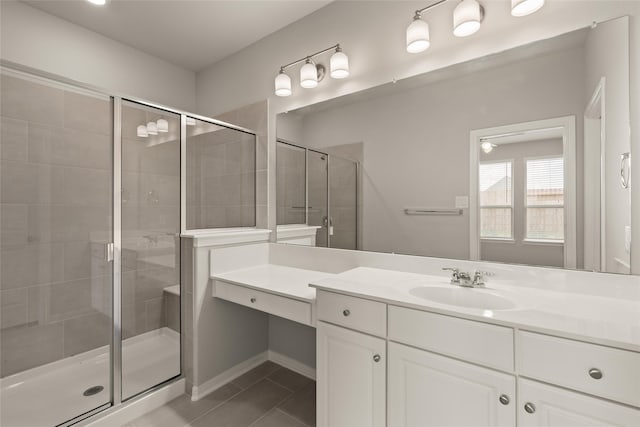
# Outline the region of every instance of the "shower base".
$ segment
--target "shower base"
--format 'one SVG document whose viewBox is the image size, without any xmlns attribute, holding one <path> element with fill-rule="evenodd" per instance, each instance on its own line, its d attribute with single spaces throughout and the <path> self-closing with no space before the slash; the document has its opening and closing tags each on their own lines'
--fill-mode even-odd
<svg viewBox="0 0 640 427">
<path fill-rule="evenodd" d="M 110 402 L 110 362 L 109 347 L 105 346 L 97 349 L 19 373 L 0 380 L 0 426 L 5 427 L 52 427 Z M 180 373 L 180 337 L 178 333 L 166 327 L 124 340 L 122 349 L 123 369 L 122 395 L 123 399 L 137 394 Z M 90 388 L 98 386 L 104 387 L 100 392 Z"/>
</svg>

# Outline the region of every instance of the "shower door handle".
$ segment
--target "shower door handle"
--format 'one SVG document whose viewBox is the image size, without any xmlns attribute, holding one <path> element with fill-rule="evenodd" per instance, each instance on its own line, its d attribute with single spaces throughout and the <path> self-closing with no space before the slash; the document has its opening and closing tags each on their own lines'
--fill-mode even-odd
<svg viewBox="0 0 640 427">
<path fill-rule="evenodd" d="M 106 260 L 107 262 L 111 262 L 114 261 L 114 243 L 112 242 L 106 244 Z"/>
<path fill-rule="evenodd" d="M 627 152 L 620 155 L 620 174 L 621 184 L 623 189 L 629 189 L 630 165 L 630 154 L 631 153 Z M 627 166 L 625 169 L 625 164 Z M 626 174 L 624 173 L 626 169 Z"/>
</svg>

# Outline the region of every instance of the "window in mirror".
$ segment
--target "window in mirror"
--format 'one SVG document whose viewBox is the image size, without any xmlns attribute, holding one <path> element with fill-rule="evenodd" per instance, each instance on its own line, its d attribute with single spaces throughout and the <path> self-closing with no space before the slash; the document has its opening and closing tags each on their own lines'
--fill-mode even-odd
<svg viewBox="0 0 640 427">
<path fill-rule="evenodd" d="M 480 201 L 480 237 L 484 239 L 513 239 L 513 194 L 512 161 L 503 161 L 505 162 L 485 163 L 481 163 L 479 169 Z"/>
<path fill-rule="evenodd" d="M 526 239 L 563 242 L 564 238 L 564 165 L 562 157 L 526 159 Z"/>
<path fill-rule="evenodd" d="M 187 122 L 186 161 L 186 229 L 197 229 L 241 227 L 254 227 L 256 223 L 256 139 L 255 135 L 216 124 L 188 117 Z"/>
</svg>

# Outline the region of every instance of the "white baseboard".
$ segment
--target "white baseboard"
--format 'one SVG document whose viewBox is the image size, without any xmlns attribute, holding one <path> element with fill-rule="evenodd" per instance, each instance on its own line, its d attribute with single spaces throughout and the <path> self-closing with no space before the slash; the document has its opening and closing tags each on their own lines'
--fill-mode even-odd
<svg viewBox="0 0 640 427">
<path fill-rule="evenodd" d="M 193 386 L 191 390 L 191 400 L 196 401 L 245 373 L 268 360 L 268 352 L 265 351 L 236 365 L 198 386 Z"/>
<path fill-rule="evenodd" d="M 273 362 L 300 374 L 314 380 L 316 379 L 316 370 L 294 359 L 274 351 L 268 349 L 268 359 Z"/>
<path fill-rule="evenodd" d="M 94 421 L 82 422 L 79 424 L 88 427 L 110 427 L 123 425 L 135 419 L 160 407 L 185 393 L 185 379 L 183 378 L 172 383 L 158 390 L 120 407 L 105 415 L 98 414 L 98 419 Z"/>
</svg>

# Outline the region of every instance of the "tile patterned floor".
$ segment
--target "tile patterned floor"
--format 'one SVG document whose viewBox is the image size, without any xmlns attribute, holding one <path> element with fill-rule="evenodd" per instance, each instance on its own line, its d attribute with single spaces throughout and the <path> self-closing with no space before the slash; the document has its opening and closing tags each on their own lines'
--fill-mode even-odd
<svg viewBox="0 0 640 427">
<path fill-rule="evenodd" d="M 315 399 L 315 381 L 307 378 L 272 362 L 265 362 L 196 402 L 192 402 L 189 396 L 184 395 L 149 413 L 121 427 L 314 427 L 316 414 Z"/>
</svg>

